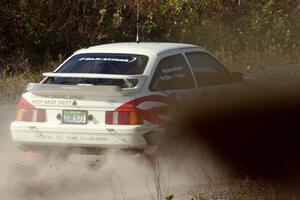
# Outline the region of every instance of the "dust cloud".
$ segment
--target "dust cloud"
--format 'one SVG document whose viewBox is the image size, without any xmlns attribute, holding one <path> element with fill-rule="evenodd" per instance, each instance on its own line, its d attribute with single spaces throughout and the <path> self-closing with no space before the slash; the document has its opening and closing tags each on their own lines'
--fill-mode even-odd
<svg viewBox="0 0 300 200">
<path fill-rule="evenodd" d="M 192 199 L 188 197 L 199 193 L 199 188 L 209 186 L 217 181 L 226 181 L 227 170 L 225 164 L 215 163 L 211 155 L 199 148 L 204 136 L 200 137 L 199 132 L 199 123 L 205 123 L 198 116 L 203 116 L 203 111 L 191 106 L 192 113 L 187 112 L 185 123 L 175 121 L 173 127 L 163 146 L 168 152 L 168 156 L 164 157 L 164 153 L 160 152 L 161 157 L 153 161 L 143 155 L 137 154 L 129 155 L 123 152 L 109 152 L 100 156 L 73 155 L 65 162 L 51 162 L 42 163 L 38 161 L 25 160 L 22 152 L 18 150 L 17 145 L 12 142 L 9 129 L 10 122 L 15 118 L 16 105 L 0 104 L 0 198 L 8 200 L 86 200 L 111 199 L 115 200 L 136 199 L 160 199 L 167 194 L 174 194 L 176 199 Z M 279 68 L 277 73 L 265 71 L 260 71 L 254 74 L 249 70 L 248 74 L 259 78 L 259 80 L 268 85 L 299 83 L 300 77 L 299 65 L 288 68 Z M 217 140 L 223 142 L 233 138 L 227 134 L 220 134 L 217 130 L 215 135 L 210 135 L 211 131 L 205 131 L 211 136 L 216 136 Z M 184 149 L 182 134 L 193 140 L 187 144 L 189 148 Z M 192 119 L 191 113 L 201 114 Z M 192 137 L 191 133 L 196 133 L 198 137 Z M 180 129 L 181 125 L 187 125 L 184 129 Z M 193 143 L 196 143 L 195 149 L 191 148 Z M 174 137 L 175 145 L 170 140 Z M 205 124 L 201 130 L 209 126 Z M 185 118 L 184 113 L 179 119 Z M 229 123 L 231 118 L 225 118 Z M 215 120 L 222 121 L 222 117 Z M 230 145 L 231 149 L 237 145 Z M 195 106 L 200 102 L 196 100 Z M 211 127 L 218 128 L 215 124 Z M 234 122 L 231 127 L 236 127 Z M 260 109 L 263 113 L 266 109 Z M 186 128 L 190 128 L 190 134 Z M 234 152 L 240 153 L 240 149 Z M 225 107 L 231 109 L 230 105 Z M 182 107 L 186 109 L 186 104 Z"/>
<path fill-rule="evenodd" d="M 191 156 L 179 161 L 172 157 L 170 159 L 160 158 L 154 161 L 141 154 L 129 154 L 122 152 L 112 151 L 100 156 L 76 155 L 72 154 L 66 162 L 49 161 L 44 163 L 39 161 L 29 160 L 25 160 L 23 154 L 11 140 L 9 128 L 10 122 L 15 118 L 15 105 L 0 105 L 0 128 L 1 132 L 0 143 L 0 163 L 0 174 L 1 178 L 0 183 L 0 195 L 1 199 L 12 200 L 41 200 L 70 200 L 85 200 L 112 199 L 116 200 L 133 199 L 160 199 L 167 194 L 173 194 L 178 198 L 187 198 L 191 187 L 201 182 L 200 180 L 206 181 L 206 175 L 201 172 L 193 162 L 197 162 Z"/>
</svg>

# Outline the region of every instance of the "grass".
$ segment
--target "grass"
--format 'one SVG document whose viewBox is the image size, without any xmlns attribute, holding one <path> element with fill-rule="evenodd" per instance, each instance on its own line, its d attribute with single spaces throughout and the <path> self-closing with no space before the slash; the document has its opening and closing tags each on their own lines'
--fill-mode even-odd
<svg viewBox="0 0 300 200">
<path fill-rule="evenodd" d="M 14 59 L 10 59 L 15 61 L 10 61 L 2 66 L 0 66 L 0 90 L 1 94 L 0 99 L 0 103 L 12 102 L 16 102 L 20 96 L 26 89 L 27 84 L 31 82 L 35 82 L 35 83 L 39 82 L 43 79 L 42 72 L 52 71 L 58 66 L 61 61 L 48 61 L 43 65 L 43 69 L 35 70 L 30 69 L 34 69 L 27 59 L 21 55 Z"/>
<path fill-rule="evenodd" d="M 297 200 L 296 195 L 294 191 L 284 189 L 278 185 L 271 183 L 267 181 L 251 181 L 247 180 L 241 181 L 237 181 L 227 182 L 217 187 L 218 189 L 210 187 L 205 189 L 205 186 L 199 187 L 196 189 L 189 191 L 189 195 L 192 200 L 212 200 L 216 199 L 221 200 L 278 200 L 286 199 L 291 200 Z"/>
<path fill-rule="evenodd" d="M 247 178 L 232 179 L 228 178 L 229 179 L 220 179 L 218 182 L 218 179 L 208 181 L 208 180 L 204 183 L 197 185 L 190 185 L 186 198 L 188 200 L 254 200 L 294 200 L 299 199 L 297 195 L 298 193 L 293 188 L 286 184 L 273 181 L 265 180 L 250 180 Z M 151 159 L 150 164 L 152 168 L 155 188 L 156 188 L 152 197 L 153 200 L 174 200 L 179 199 L 171 192 L 177 192 L 175 191 L 170 191 L 171 193 L 165 193 L 166 190 L 168 190 L 163 180 L 167 176 L 163 172 L 159 157 Z M 203 170 L 203 168 L 199 168 L 199 172 Z M 200 155 L 196 155 L 195 158 L 198 156 Z"/>
<path fill-rule="evenodd" d="M 261 69 L 271 67 L 279 66 L 283 66 L 295 64 L 300 64 L 300 47 L 292 54 L 286 54 L 281 48 L 277 49 L 267 49 L 261 52 L 257 52 L 257 51 L 253 49 L 249 49 L 236 55 L 230 52 L 215 52 L 215 54 L 222 62 L 226 67 L 232 70 L 236 70 L 243 71 L 249 69 Z"/>
<path fill-rule="evenodd" d="M 6 75 L 5 73 L 1 73 L 0 86 L 1 95 L 0 98 L 0 102 L 15 102 L 26 89 L 26 85 L 30 82 L 39 82 L 42 78 L 40 74 L 32 74 L 26 75 L 22 74 L 11 76 Z"/>
</svg>

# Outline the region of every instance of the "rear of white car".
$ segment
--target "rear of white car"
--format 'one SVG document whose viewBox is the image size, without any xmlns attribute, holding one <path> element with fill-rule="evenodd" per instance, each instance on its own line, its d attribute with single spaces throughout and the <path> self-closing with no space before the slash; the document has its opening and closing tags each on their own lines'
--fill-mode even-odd
<svg viewBox="0 0 300 200">
<path fill-rule="evenodd" d="M 53 96 L 49 98 L 45 96 L 36 95 L 31 93 L 25 93 L 20 101 L 17 113 L 17 120 L 11 124 L 13 139 L 14 141 L 29 145 L 58 144 L 92 147 L 104 147 L 109 148 L 113 147 L 124 148 L 139 148 L 148 144 L 143 135 L 154 130 L 157 126 L 143 120 L 135 107 L 130 104 L 122 104 L 129 108 L 122 109 L 120 102 L 113 102 L 113 99 L 105 98 L 87 98 L 74 100 L 74 98 L 83 98 L 80 94 L 72 96 L 66 95 L 62 98 Z"/>
<path fill-rule="evenodd" d="M 182 99 L 195 92 L 210 93 L 221 91 L 226 92 L 234 88 L 244 86 L 242 73 L 231 73 L 215 58 L 210 53 L 195 45 L 170 43 L 116 43 L 114 44 L 102 45 L 80 50 L 76 52 L 52 73 L 44 73 L 45 78 L 41 83 L 28 85 L 26 93 L 22 95 L 19 105 L 16 121 L 11 124 L 11 129 L 13 140 L 21 144 L 27 150 L 47 147 L 52 148 L 65 147 L 105 149 L 110 148 L 133 149 L 145 149 L 156 145 L 164 127 L 167 123 L 174 95 Z"/>
<path fill-rule="evenodd" d="M 90 53 L 83 50 L 76 53 L 64 63 L 53 73 L 45 73 L 46 78 L 40 83 L 36 84 L 29 84 L 27 87 L 28 92 L 23 94 L 19 102 L 16 121 L 11 124 L 11 128 L 13 140 L 21 144 L 27 150 L 46 147 L 57 148 L 61 146 L 68 147 L 116 148 L 131 149 L 144 149 L 154 144 L 154 136 L 161 130 L 159 120 L 153 114 L 152 109 L 158 106 L 167 106 L 167 97 L 148 93 L 143 88 L 147 79 L 147 75 L 144 72 L 151 56 L 145 55 L 122 53 Z"/>
</svg>

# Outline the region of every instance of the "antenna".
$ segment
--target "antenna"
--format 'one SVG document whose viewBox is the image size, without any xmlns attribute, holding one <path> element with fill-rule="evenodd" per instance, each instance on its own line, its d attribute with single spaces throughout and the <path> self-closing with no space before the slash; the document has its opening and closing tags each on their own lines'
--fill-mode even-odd
<svg viewBox="0 0 300 200">
<path fill-rule="evenodd" d="M 137 8 L 136 15 L 137 13 L 136 18 L 136 43 L 137 43 L 141 42 L 139 40 L 139 2 L 140 1 L 136 0 L 136 10 Z"/>
</svg>

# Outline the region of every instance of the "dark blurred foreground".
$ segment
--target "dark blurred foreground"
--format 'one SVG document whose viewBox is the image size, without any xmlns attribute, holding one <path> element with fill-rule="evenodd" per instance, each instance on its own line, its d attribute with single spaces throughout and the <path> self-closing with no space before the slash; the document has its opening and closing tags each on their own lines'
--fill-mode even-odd
<svg viewBox="0 0 300 200">
<path fill-rule="evenodd" d="M 181 151 L 186 152 L 189 150 L 204 151 L 210 152 L 218 161 L 229 167 L 230 171 L 234 173 L 232 178 L 243 178 L 247 177 L 253 180 L 268 180 L 274 183 L 284 184 L 288 186 L 299 186 L 300 170 L 300 159 L 299 155 L 300 149 L 299 139 L 300 129 L 299 117 L 300 113 L 300 99 L 299 86 L 294 87 L 274 88 L 270 88 L 255 90 L 248 90 L 217 95 L 203 94 L 195 95 L 192 100 L 188 100 L 182 104 L 178 105 L 179 110 L 172 122 L 172 125 L 166 138 L 164 148 L 171 155 L 186 155 Z"/>
</svg>

